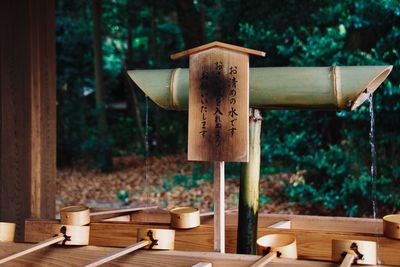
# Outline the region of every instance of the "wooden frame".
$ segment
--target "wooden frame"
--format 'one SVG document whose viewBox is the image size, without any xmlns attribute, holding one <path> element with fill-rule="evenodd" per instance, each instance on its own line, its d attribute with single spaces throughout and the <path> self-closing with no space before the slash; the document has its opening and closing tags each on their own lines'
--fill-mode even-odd
<svg viewBox="0 0 400 267">
<path fill-rule="evenodd" d="M 258 225 L 258 236 L 273 233 L 294 234 L 297 240 L 298 256 L 299 260 L 316 260 L 331 261 L 332 239 L 348 239 L 376 241 L 379 243 L 378 256 L 382 264 L 393 265 L 400 265 L 400 244 L 398 240 L 386 238 L 382 234 L 382 220 L 355 218 L 308 216 L 260 214 Z M 135 241 L 137 229 L 148 227 L 169 228 L 169 213 L 164 211 L 152 211 L 150 212 L 138 212 L 134 214 L 124 222 L 103 222 L 91 223 L 90 245 L 103 246 L 124 247 Z M 188 230 L 176 231 L 175 250 L 206 252 L 213 251 L 213 222 L 212 217 L 202 218 L 202 223 L 200 227 Z M 37 242 L 48 237 L 51 226 L 58 222 L 55 220 L 27 220 L 25 242 Z M 237 214 L 232 212 L 226 215 L 226 253 L 234 253 L 236 249 Z M 267 228 L 271 225 L 283 220 L 290 220 L 292 229 Z M 376 234 L 375 229 L 381 229 Z"/>
<path fill-rule="evenodd" d="M 112 266 L 165 266 L 188 267 L 196 264 L 200 262 L 211 262 L 213 267 L 247 267 L 258 260 L 260 256 L 251 255 L 225 254 L 210 252 L 195 252 L 173 251 L 145 251 L 141 250 L 114 260 Z M 36 266 L 49 266 L 57 264 L 59 266 L 82 266 L 91 262 L 109 253 L 115 252 L 119 248 L 94 247 L 90 246 L 84 247 L 71 247 L 65 248 L 59 247 L 46 248 L 17 259 L 11 263 L 15 266 L 24 266 L 33 264 Z M 276 259 L 267 265 L 273 267 L 283 266 L 288 267 L 330 267 L 337 266 L 337 264 L 328 262 L 281 259 Z M 4 256 L 27 248 L 28 244 L 19 244 L 5 243 L 0 245 L 0 258 Z"/>
</svg>

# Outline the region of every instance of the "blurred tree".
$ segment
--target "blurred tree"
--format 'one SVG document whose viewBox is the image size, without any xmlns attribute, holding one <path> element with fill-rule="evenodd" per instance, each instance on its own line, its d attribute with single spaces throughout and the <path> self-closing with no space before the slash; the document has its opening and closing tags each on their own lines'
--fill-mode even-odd
<svg viewBox="0 0 400 267">
<path fill-rule="evenodd" d="M 106 112 L 106 104 L 104 100 L 103 70 L 102 36 L 101 31 L 102 2 L 102 0 L 93 0 L 94 40 L 93 44 L 94 54 L 95 83 L 95 88 L 96 110 L 98 113 L 98 129 L 97 133 L 100 147 L 99 148 L 99 153 L 97 153 L 97 162 L 101 170 L 107 172 L 112 170 L 112 164 L 111 143 L 108 136 L 108 126 Z"/>
<path fill-rule="evenodd" d="M 400 199 L 398 195 L 400 176 L 400 73 L 398 69 L 400 65 L 400 0 L 373 1 L 369 0 L 288 0 L 276 1 L 236 0 L 153 1 L 103 0 L 103 43 L 105 103 L 111 107 L 113 103 L 126 102 L 127 93 L 136 93 L 137 102 L 131 95 L 129 109 L 107 109 L 107 118 L 113 155 L 120 155 L 144 152 L 144 117 L 147 112 L 149 121 L 148 125 L 150 152 L 161 154 L 186 151 L 187 113 L 161 110 L 150 101 L 146 106 L 145 95 L 124 84 L 124 77 L 120 72 L 125 68 L 132 69 L 187 67 L 187 60 L 170 61 L 169 54 L 217 39 L 226 42 L 266 51 L 267 58 L 252 58 L 251 66 L 289 66 L 372 65 L 390 64 L 395 66 L 388 80 L 375 94 L 378 164 L 378 199 L 380 203 L 380 215 L 400 209 Z M 304 205 L 305 212 L 344 215 L 371 215 L 370 201 L 371 197 L 370 156 L 368 139 L 369 123 L 368 103 L 351 112 L 269 110 L 264 112 L 262 155 L 262 171 L 263 175 L 281 172 L 297 173 L 291 182 L 286 185 L 286 197 L 291 203 Z M 93 72 L 93 55 L 92 45 L 93 23 L 90 2 L 58 0 L 57 7 L 58 156 L 59 164 L 71 164 L 73 159 L 94 160 L 100 144 L 96 134 L 98 114 L 95 103 Z M 236 164 L 228 166 L 227 173 L 238 173 Z"/>
</svg>

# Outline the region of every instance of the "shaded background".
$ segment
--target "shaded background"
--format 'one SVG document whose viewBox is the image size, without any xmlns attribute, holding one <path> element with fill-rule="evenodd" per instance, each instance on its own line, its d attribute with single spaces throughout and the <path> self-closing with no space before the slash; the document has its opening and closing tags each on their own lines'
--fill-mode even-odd
<svg viewBox="0 0 400 267">
<path fill-rule="evenodd" d="M 188 67 L 188 60 L 170 61 L 170 54 L 216 40 L 268 52 L 266 58 L 251 57 L 251 67 L 267 66 L 395 65 L 389 78 L 374 95 L 376 118 L 376 139 L 378 172 L 376 195 L 371 194 L 372 189 L 370 172 L 371 156 L 369 143 L 370 117 L 368 101 L 355 111 L 350 112 L 263 110 L 263 118 L 260 207 L 266 211 L 332 215 L 372 216 L 371 199 L 378 198 L 378 216 L 400 210 L 400 168 L 400 72 L 400 0 L 369 1 L 365 0 L 323 1 L 296 0 L 274 1 L 237 0 L 219 1 L 200 0 L 152 1 L 105 0 L 83 1 L 57 0 L 57 125 L 58 203 L 62 205 L 85 201 L 109 200 L 127 204 L 138 201 L 153 201 L 167 207 L 181 202 L 212 209 L 211 189 L 212 175 L 209 166 L 203 164 L 187 163 L 185 159 L 187 140 L 187 113 L 162 110 L 145 97 L 126 77 L 125 69 L 147 69 Z M 233 208 L 237 203 L 239 164 L 227 164 L 227 200 Z M 101 34 L 94 38 L 94 13 L 100 18 Z M 104 72 L 100 74 L 102 85 L 95 84 L 95 65 Z M 67 189 L 72 181 L 83 184 L 72 192 Z M 103 61 L 94 58 L 95 50 Z M 104 97 L 100 99 L 95 97 L 100 91 Z M 171 202 L 170 195 L 175 196 L 177 202 Z"/>
</svg>

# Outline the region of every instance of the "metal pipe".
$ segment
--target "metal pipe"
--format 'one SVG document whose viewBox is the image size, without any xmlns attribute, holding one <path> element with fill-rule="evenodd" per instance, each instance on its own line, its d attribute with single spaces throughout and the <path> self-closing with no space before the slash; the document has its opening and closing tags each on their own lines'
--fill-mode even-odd
<svg viewBox="0 0 400 267">
<path fill-rule="evenodd" d="M 333 67 L 274 67 L 250 68 L 250 107 L 262 109 L 313 109 L 336 110 L 353 110 L 363 103 L 367 99 L 369 94 L 374 92 L 387 77 L 392 70 L 392 66 L 335 66 Z M 143 70 L 134 70 L 128 71 L 128 75 L 151 100 L 164 109 L 175 110 L 188 110 L 189 69 L 177 69 Z"/>
</svg>

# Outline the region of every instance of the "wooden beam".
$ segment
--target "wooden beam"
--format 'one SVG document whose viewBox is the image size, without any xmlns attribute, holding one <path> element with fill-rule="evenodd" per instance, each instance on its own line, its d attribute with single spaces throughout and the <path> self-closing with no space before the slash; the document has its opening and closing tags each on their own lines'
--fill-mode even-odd
<svg viewBox="0 0 400 267">
<path fill-rule="evenodd" d="M 247 267 L 256 262 L 261 256 L 250 255 L 224 254 L 209 252 L 195 252 L 173 251 L 153 251 L 141 250 L 112 261 L 112 266 L 169 266 L 184 267 L 191 266 L 199 262 L 211 262 L 213 267 Z M 30 254 L 17 259 L 8 266 L 25 266 L 29 265 L 40 266 L 82 266 L 109 253 L 115 252 L 118 248 L 106 248 L 89 246 L 83 247 L 74 247 L 70 246 L 66 247 L 54 246 Z M 336 263 L 316 261 L 293 260 L 287 259 L 276 259 L 269 263 L 268 266 L 275 267 L 333 267 L 338 265 Z M 27 248 L 29 244 L 5 243 L 0 243 L 0 258 L 10 254 Z"/>
<path fill-rule="evenodd" d="M 29 217 L 46 218 L 53 218 L 55 210 L 55 184 L 56 164 L 55 160 L 56 130 L 55 39 L 55 9 L 54 0 L 44 0 L 40 1 L 28 0 L 19 1 L 5 0 L 0 2 L 1 17 L 0 30 L 0 71 L 1 127 L 0 150 L 1 157 L 0 170 L 0 220 L 17 222 L 16 240 L 23 241 L 23 232 L 24 220 Z"/>
<path fill-rule="evenodd" d="M 333 239 L 341 239 L 364 240 L 377 241 L 379 244 L 378 254 L 382 264 L 393 265 L 400 265 L 400 241 L 387 238 L 379 234 L 341 232 L 339 227 L 334 231 L 311 230 L 295 229 L 280 229 L 258 228 L 258 237 L 272 233 L 279 233 L 292 234 L 296 236 L 297 240 L 298 255 L 299 259 L 323 260 L 328 261 L 331 257 L 331 243 Z M 111 223 L 91 223 L 90 239 L 89 244 L 99 246 L 108 246 L 123 247 L 136 242 L 137 229 L 147 227 L 155 227 L 154 223 L 151 225 L 127 223 Z M 177 250 L 190 251 L 213 251 L 213 226 L 207 225 L 203 225 L 193 229 L 176 231 L 175 247 Z M 26 233 L 25 238 L 26 242 L 38 242 L 47 238 L 51 235 L 51 225 L 58 221 L 32 220 L 26 222 Z M 226 225 L 226 253 L 232 253 L 236 251 L 236 241 L 237 227 L 234 225 Z M 158 228 L 169 228 L 168 224 L 157 225 Z M 359 223 L 358 227 L 363 230 L 363 225 Z"/>
<path fill-rule="evenodd" d="M 258 217 L 258 228 L 269 227 L 276 223 L 283 221 L 291 221 L 291 228 L 296 229 L 310 230 L 331 231 L 338 231 L 339 228 L 341 232 L 358 233 L 367 233 L 376 234 L 374 233 L 382 234 L 382 220 L 380 219 L 359 218 L 341 217 L 299 215 L 277 214 L 272 214 L 260 213 Z M 169 224 L 170 220 L 170 216 L 168 211 L 159 209 L 153 209 L 155 210 L 142 211 L 131 214 L 131 222 L 140 223 L 154 223 Z M 238 216 L 237 211 L 230 211 L 225 214 L 226 225 L 237 225 L 238 221 Z M 201 217 L 201 224 L 210 225 L 214 225 L 213 216 L 209 216 L 205 217 Z"/>
</svg>

